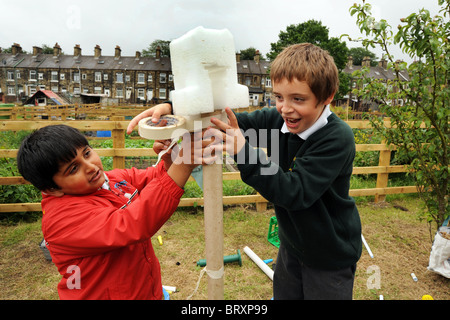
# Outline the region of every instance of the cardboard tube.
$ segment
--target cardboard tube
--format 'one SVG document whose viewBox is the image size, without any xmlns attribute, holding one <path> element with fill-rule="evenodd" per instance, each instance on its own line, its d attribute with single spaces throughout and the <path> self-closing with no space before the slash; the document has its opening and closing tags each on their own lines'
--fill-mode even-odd
<svg viewBox="0 0 450 320">
<path fill-rule="evenodd" d="M 274 272 L 271 268 L 267 266 L 268 265 L 254 253 L 248 246 L 244 247 L 244 251 L 258 266 L 273 282 L 273 276 Z"/>
<path fill-rule="evenodd" d="M 223 287 L 224 283 L 222 274 L 224 265 L 223 256 L 223 202 L 222 198 L 223 194 L 222 179 L 222 164 L 212 164 L 203 166 L 204 209 L 205 233 L 205 247 L 207 264 L 208 283 L 208 300 L 223 300 L 224 296 Z M 208 275 L 208 271 L 210 271 L 215 276 Z"/>
</svg>

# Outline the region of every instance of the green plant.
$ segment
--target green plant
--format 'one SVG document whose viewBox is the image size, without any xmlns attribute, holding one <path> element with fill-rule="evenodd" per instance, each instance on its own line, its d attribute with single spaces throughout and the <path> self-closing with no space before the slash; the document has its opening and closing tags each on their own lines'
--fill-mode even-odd
<svg viewBox="0 0 450 320">
<path fill-rule="evenodd" d="M 409 174 L 413 176 L 428 209 L 425 216 L 429 222 L 435 222 L 438 227 L 449 215 L 448 199 L 449 185 L 449 141 L 450 89 L 449 85 L 450 59 L 448 59 L 450 52 L 450 21 L 450 0 L 438 0 L 442 16 L 431 16 L 428 10 L 422 9 L 401 20 L 402 24 L 398 26 L 398 30 L 395 34 L 386 20 L 376 21 L 371 14 L 371 5 L 363 0 L 361 4 L 354 4 L 350 9 L 350 14 L 357 17 L 357 24 L 365 38 L 356 39 L 366 47 L 380 46 L 389 62 L 387 67 L 394 70 L 394 79 L 383 82 L 368 78 L 368 68 L 363 68 L 352 75 L 358 78 L 361 86 L 353 92 L 365 100 L 380 102 L 380 111 L 390 118 L 390 128 L 386 128 L 383 117 L 371 117 L 372 126 L 381 134 L 387 143 L 396 146 L 396 156 L 398 161 L 408 164 Z M 409 65 L 395 60 L 389 49 L 393 45 L 397 45 L 415 61 Z M 409 75 L 409 81 L 405 81 L 402 74 L 405 70 Z"/>
</svg>

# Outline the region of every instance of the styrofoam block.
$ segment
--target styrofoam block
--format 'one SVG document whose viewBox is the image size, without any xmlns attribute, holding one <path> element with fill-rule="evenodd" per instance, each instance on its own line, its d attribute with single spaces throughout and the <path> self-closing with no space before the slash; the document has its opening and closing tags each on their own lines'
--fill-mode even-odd
<svg viewBox="0 0 450 320">
<path fill-rule="evenodd" d="M 173 40 L 170 44 L 172 71 L 174 78 L 175 89 L 172 93 L 173 111 L 175 115 L 188 116 L 212 112 L 216 110 L 222 110 L 226 107 L 235 108 L 249 106 L 249 96 L 247 87 L 238 83 L 236 64 L 234 40 L 232 34 L 226 29 L 219 30 L 213 29 L 206 29 L 200 26 L 194 29 L 177 39 Z"/>
</svg>

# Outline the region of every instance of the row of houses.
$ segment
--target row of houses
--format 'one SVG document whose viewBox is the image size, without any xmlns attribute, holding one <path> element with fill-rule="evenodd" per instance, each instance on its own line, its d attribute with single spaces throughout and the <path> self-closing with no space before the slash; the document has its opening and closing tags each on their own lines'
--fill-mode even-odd
<svg viewBox="0 0 450 320">
<path fill-rule="evenodd" d="M 62 53 L 61 47 L 56 43 L 53 48 L 53 54 L 44 53 L 40 47 L 33 47 L 32 53 L 24 53 L 20 45 L 14 42 L 9 53 L 0 51 L 0 102 L 9 103 L 39 104 L 31 99 L 38 91 L 56 94 L 63 100 L 70 103 L 84 102 L 88 103 L 101 101 L 111 104 L 136 104 L 151 105 L 170 99 L 170 93 L 174 88 L 170 57 L 161 57 L 161 49 L 157 48 L 154 57 L 144 57 L 138 50 L 134 56 L 122 56 L 120 47 L 116 45 L 114 56 L 103 56 L 101 46 L 96 45 L 94 49 L 94 55 L 82 55 L 82 48 L 78 44 L 74 46 L 72 55 Z M 261 59 L 260 53 L 256 51 L 255 57 L 251 60 L 241 60 L 240 53 L 236 53 L 236 59 L 238 82 L 245 85 L 249 88 L 249 105 L 254 106 L 273 105 L 275 101 L 271 101 L 272 85 L 268 72 L 271 62 Z M 392 80 L 395 75 L 392 70 L 388 69 L 386 61 L 381 60 L 377 66 L 371 67 L 369 58 L 365 59 L 361 66 L 354 66 L 350 56 L 347 65 L 343 71 L 350 74 L 356 70 L 365 66 L 370 66 L 370 77 L 375 79 Z M 346 98 L 340 101 L 351 105 L 354 110 L 365 111 L 370 105 L 349 94 Z M 400 75 L 407 81 L 409 76 L 405 72 Z"/>
<path fill-rule="evenodd" d="M 34 47 L 31 54 L 24 53 L 20 45 L 15 42 L 11 48 L 11 53 L 0 52 L 0 101 L 7 103 L 20 102 L 24 103 L 39 90 L 48 90 L 56 93 L 72 103 L 84 99 L 104 98 L 113 104 L 154 104 L 169 99 L 170 91 L 174 90 L 174 85 L 170 58 L 161 56 L 160 48 L 156 49 L 155 57 L 143 57 L 140 52 L 136 52 L 135 56 L 122 56 L 120 47 L 116 45 L 114 56 L 103 56 L 101 47 L 97 45 L 94 49 L 94 55 L 83 55 L 81 46 L 75 45 L 72 55 L 62 53 L 61 47 L 56 43 L 53 48 L 53 54 L 45 54 L 40 47 Z M 250 94 L 249 105 L 259 105 L 270 100 L 271 84 L 267 73 L 269 65 L 267 61 L 262 60 L 258 51 L 253 60 L 240 60 L 240 54 L 236 54 L 236 59 L 239 83 L 248 85 Z"/>
</svg>

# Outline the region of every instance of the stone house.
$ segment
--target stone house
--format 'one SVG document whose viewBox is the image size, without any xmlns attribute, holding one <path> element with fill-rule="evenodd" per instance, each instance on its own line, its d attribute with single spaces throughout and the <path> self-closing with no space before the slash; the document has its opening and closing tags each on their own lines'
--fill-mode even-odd
<svg viewBox="0 0 450 320">
<path fill-rule="evenodd" d="M 395 80 L 395 70 L 388 68 L 386 59 L 382 59 L 379 61 L 377 66 L 371 66 L 371 61 L 369 57 L 364 58 L 360 66 L 353 65 L 353 61 L 352 56 L 349 56 L 347 64 L 343 71 L 351 76 L 351 90 L 357 87 L 357 79 L 353 77 L 353 71 L 360 70 L 364 67 L 369 67 L 368 78 L 379 80 L 388 85 L 388 80 Z M 350 105 L 354 111 L 365 112 L 370 111 L 377 111 L 380 101 L 365 101 L 356 96 L 350 91 L 349 94 L 339 101 L 336 101 L 336 105 Z M 403 70 L 399 73 L 401 81 L 409 81 L 409 76 L 407 71 Z M 394 92 L 399 89 L 389 85 L 388 91 Z M 405 102 L 400 100 L 401 101 L 391 101 L 391 103 L 401 105 Z"/>
<path fill-rule="evenodd" d="M 236 55 L 238 82 L 245 85 L 249 88 L 249 105 L 254 106 L 266 106 L 273 105 L 275 101 L 271 101 L 272 86 L 269 73 L 270 63 L 269 61 L 261 60 L 259 51 L 257 49 L 253 60 L 241 60 L 239 52 Z"/>
<path fill-rule="evenodd" d="M 43 54 L 41 47 L 33 47 L 33 54 L 25 54 L 19 44 L 13 43 L 11 53 L 0 52 L 0 100 L 6 103 L 17 102 L 24 102 L 39 90 L 50 90 L 72 102 L 81 102 L 81 97 L 106 96 L 114 104 L 138 104 L 151 105 L 170 99 L 170 93 L 174 88 L 170 58 L 161 56 L 161 49 L 157 49 L 155 57 L 143 57 L 140 52 L 136 52 L 135 56 L 122 56 L 120 47 L 116 46 L 114 56 L 103 56 L 101 46 L 96 45 L 94 49 L 94 55 L 84 55 L 79 44 L 74 46 L 72 55 L 63 53 L 57 42 L 53 48 L 53 54 Z M 248 86 L 250 94 L 249 105 L 264 105 L 270 101 L 271 85 L 267 72 L 270 63 L 261 59 L 258 51 L 253 60 L 240 60 L 240 54 L 236 54 L 238 75 L 239 82 Z"/>
<path fill-rule="evenodd" d="M 4 103 L 24 100 L 40 89 L 50 90 L 63 96 L 73 102 L 82 94 L 92 94 L 105 95 L 113 100 L 118 104 L 136 104 L 159 103 L 169 98 L 169 93 L 174 87 L 172 79 L 170 58 L 160 56 L 160 49 L 156 53 L 156 57 L 142 57 L 139 51 L 135 56 L 122 56 L 120 47 L 116 46 L 114 56 L 103 56 L 99 45 L 94 48 L 94 55 L 83 55 L 80 45 L 75 45 L 73 55 L 62 54 L 60 46 L 56 43 L 53 49 L 53 54 L 43 54 L 41 48 L 33 47 L 33 54 L 23 54 L 21 46 L 15 43 L 12 47 L 12 53 L 0 53 L 0 88 Z"/>
</svg>

